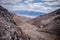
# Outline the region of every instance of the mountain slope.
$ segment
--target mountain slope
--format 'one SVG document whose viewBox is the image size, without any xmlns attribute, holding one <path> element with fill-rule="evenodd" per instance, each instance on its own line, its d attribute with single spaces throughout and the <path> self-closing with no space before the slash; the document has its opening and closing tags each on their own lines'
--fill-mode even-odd
<svg viewBox="0 0 60 40">
<path fill-rule="evenodd" d="M 12 15 L 9 11 L 8 13 L 8 10 L 7 10 L 1 6 L 0 7 L 0 40 L 29 40 L 23 31 L 22 31 L 20 27 L 18 27 L 13 19 L 13 13 Z"/>
<path fill-rule="evenodd" d="M 51 18 L 55 16 L 60 15 L 60 9 L 59 9 L 57 10 L 56 10 L 50 13 L 40 16 L 38 16 L 38 17 L 33 19 L 31 23 L 36 26 L 40 28 L 41 27 L 43 27 L 40 25 L 45 25 L 49 20 Z M 47 22 L 44 22 L 45 21 Z"/>
<path fill-rule="evenodd" d="M 33 19 L 33 21 L 31 22 L 32 23 L 32 25 L 35 25 L 37 27 L 41 29 L 38 30 L 41 33 L 42 32 L 41 36 L 43 34 L 45 36 L 44 38 L 47 37 L 47 39 L 46 40 L 48 40 L 48 39 L 51 36 L 52 38 L 50 39 L 49 40 L 60 40 L 60 9 L 54 11 L 45 15 L 39 16 L 37 18 Z M 57 35 L 55 36 L 56 37 L 56 39 L 52 39 L 53 37 L 51 35 Z M 48 34 L 51 34 L 51 35 L 47 36 Z M 46 35 L 45 33 L 47 33 Z M 42 36 L 41 37 L 42 37 Z"/>
<path fill-rule="evenodd" d="M 14 13 L 14 17 L 13 18 L 17 25 L 21 25 L 27 23 L 25 22 L 29 22 L 27 21 L 32 19 L 33 18 L 29 18 L 24 16 L 19 16 L 15 14 Z"/>
</svg>

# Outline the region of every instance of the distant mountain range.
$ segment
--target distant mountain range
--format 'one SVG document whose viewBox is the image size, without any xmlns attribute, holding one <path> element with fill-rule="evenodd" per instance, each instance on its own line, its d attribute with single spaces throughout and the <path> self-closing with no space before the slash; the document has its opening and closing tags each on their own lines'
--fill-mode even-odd
<svg viewBox="0 0 60 40">
<path fill-rule="evenodd" d="M 31 11 L 22 11 L 16 10 L 18 11 L 13 11 L 13 13 L 16 13 L 22 15 L 34 16 L 44 15 L 46 13 L 41 12 L 37 12 Z"/>
<path fill-rule="evenodd" d="M 35 18 L 28 18 L 28 17 L 24 17 L 24 16 L 18 16 L 18 15 L 11 13 L 6 9 L 4 7 L 0 6 L 0 40 L 60 40 L 60 9 L 56 10 L 50 13 L 43 15 L 44 13 L 41 13 L 42 15 L 39 14 L 39 13 L 37 15 L 41 15 Z M 33 13 L 36 13 L 36 12 L 28 12 L 27 11 L 25 12 L 27 15 L 34 15 Z M 24 14 L 24 12 L 23 13 Z M 30 13 L 32 13 L 30 14 Z M 19 12 L 20 13 L 20 12 Z M 21 12 L 22 13 L 22 12 Z M 28 14 L 29 13 L 29 14 Z M 36 14 L 35 15 L 36 15 Z"/>
</svg>

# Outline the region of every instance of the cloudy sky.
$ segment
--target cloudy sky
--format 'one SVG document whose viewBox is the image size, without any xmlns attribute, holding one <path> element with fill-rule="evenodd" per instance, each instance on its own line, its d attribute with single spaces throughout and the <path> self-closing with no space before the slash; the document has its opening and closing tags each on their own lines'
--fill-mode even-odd
<svg viewBox="0 0 60 40">
<path fill-rule="evenodd" d="M 48 13 L 60 8 L 60 0 L 0 0 L 0 5 L 1 5 L 7 9 L 11 12 L 15 13 L 19 15 L 30 17 L 34 18 L 34 17 Z"/>
</svg>

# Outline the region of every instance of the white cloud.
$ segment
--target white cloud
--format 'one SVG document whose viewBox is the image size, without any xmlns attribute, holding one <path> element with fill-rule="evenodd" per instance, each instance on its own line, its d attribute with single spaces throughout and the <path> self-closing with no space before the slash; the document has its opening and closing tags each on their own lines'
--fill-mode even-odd
<svg viewBox="0 0 60 40">
<path fill-rule="evenodd" d="M 31 2 L 35 0 L 27 0 L 25 1 L 30 1 Z"/>
<path fill-rule="evenodd" d="M 54 0 L 41 0 L 44 1 L 56 1 Z"/>
<path fill-rule="evenodd" d="M 11 5 L 3 5 L 4 7 L 11 11 L 21 10 L 26 11 L 24 10 L 31 11 L 39 12 L 43 12 L 47 13 L 53 11 L 50 9 L 54 9 L 50 7 L 46 7 L 41 5 L 43 3 L 33 3 L 35 4 L 30 3 L 28 4 L 24 5 L 26 4 L 22 4 L 11 6 L 13 5 L 9 6 Z"/>
<path fill-rule="evenodd" d="M 43 12 L 47 13 L 52 11 L 58 8 L 59 7 L 52 8 L 54 7 L 50 7 L 44 6 L 44 4 L 51 5 L 59 5 L 59 3 L 60 5 L 59 0 L 56 2 L 57 1 L 51 0 L 42 0 L 44 1 L 48 1 L 44 3 L 40 2 L 42 3 L 29 3 L 35 0 L 27 0 L 24 2 L 28 4 L 24 4 L 20 3 L 17 5 L 17 1 L 18 2 L 23 0 L 1 0 L 0 2 L 5 3 L 11 3 L 16 5 L 2 5 L 5 7 L 9 10 L 11 11 L 22 10 L 32 11 L 39 12 Z M 47 2 L 49 1 L 53 1 L 55 2 L 50 3 L 52 2 Z"/>
<path fill-rule="evenodd" d="M 56 5 L 60 5 L 60 0 L 56 0 L 52 2 L 46 2 L 44 3 L 51 6 Z"/>
<path fill-rule="evenodd" d="M 0 3 L 8 3 L 15 4 L 20 1 L 23 1 L 21 0 L 0 0 Z"/>
<path fill-rule="evenodd" d="M 43 3 L 33 3 L 35 4 L 30 3 L 25 5 L 24 4 L 16 5 L 14 5 L 12 11 L 21 10 L 33 11 L 38 12 L 45 12 L 46 13 L 51 11 L 47 11 L 53 9 L 51 7 L 47 7 L 40 5 Z"/>
<path fill-rule="evenodd" d="M 60 5 L 60 3 L 58 2 L 44 2 L 48 5 L 52 5 L 50 6 L 56 5 Z"/>
</svg>

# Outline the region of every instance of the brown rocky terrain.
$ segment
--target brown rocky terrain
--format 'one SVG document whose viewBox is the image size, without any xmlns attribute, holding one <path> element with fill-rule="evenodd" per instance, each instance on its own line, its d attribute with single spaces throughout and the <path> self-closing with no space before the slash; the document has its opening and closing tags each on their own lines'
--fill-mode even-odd
<svg viewBox="0 0 60 40">
<path fill-rule="evenodd" d="M 13 18 L 17 25 L 21 25 L 26 23 L 27 22 L 33 18 L 29 18 L 24 16 L 19 16 L 15 14 L 12 14 L 15 16 Z"/>
<path fill-rule="evenodd" d="M 41 16 L 38 17 L 33 19 L 32 21 L 30 18 L 28 18 L 19 16 L 15 14 L 10 13 L 10 12 L 1 6 L 0 7 L 0 40 L 60 40 L 60 9 L 57 10 L 48 14 Z M 27 21 L 29 20 L 32 22 L 30 23 L 25 22 Z M 27 19 L 27 20 L 26 21 L 26 19 Z M 32 24 L 31 25 L 31 23 L 32 23 Z"/>
<path fill-rule="evenodd" d="M 31 24 L 32 24 L 40 28 L 40 26 L 41 28 L 43 24 L 43 26 L 48 23 L 49 19 L 50 19 L 58 15 L 60 15 L 60 9 L 58 9 L 50 13 L 44 15 L 38 16 L 38 17 L 33 19 L 31 22 Z"/>
<path fill-rule="evenodd" d="M 22 28 L 18 27 L 17 26 L 13 19 L 13 14 L 9 13 L 8 10 L 7 10 L 1 6 L 0 7 L 0 40 L 29 40 L 29 39 L 21 29 Z"/>
</svg>

